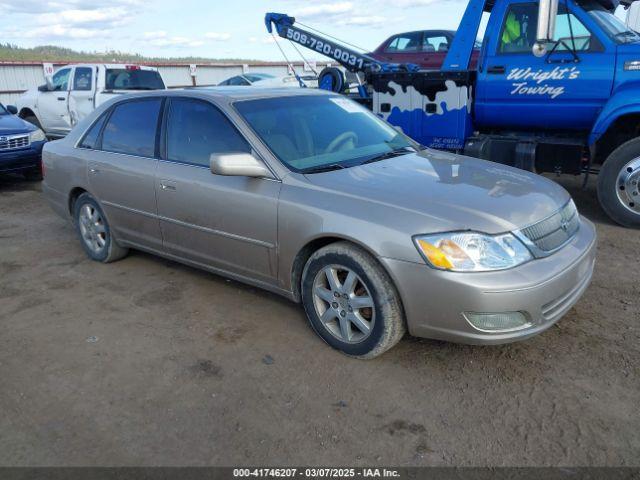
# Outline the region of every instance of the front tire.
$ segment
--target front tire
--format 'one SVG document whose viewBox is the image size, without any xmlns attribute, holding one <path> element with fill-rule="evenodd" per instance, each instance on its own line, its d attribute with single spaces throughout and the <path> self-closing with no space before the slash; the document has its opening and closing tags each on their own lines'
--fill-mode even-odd
<svg viewBox="0 0 640 480">
<path fill-rule="evenodd" d="M 35 115 L 28 115 L 22 118 L 24 120 L 28 122 L 42 130 L 42 127 L 38 119 Z"/>
<path fill-rule="evenodd" d="M 302 299 L 305 310 L 312 327 L 319 336 L 332 347 L 350 356 L 361 358 L 373 358 L 380 355 L 398 343 L 406 331 L 403 311 L 399 295 L 392 281 L 374 257 L 360 248 L 347 242 L 338 242 L 327 246 L 317 251 L 309 259 L 302 274 Z"/>
<path fill-rule="evenodd" d="M 636 138 L 625 143 L 615 150 L 605 161 L 598 176 L 598 197 L 602 207 L 610 218 L 622 226 L 640 228 L 640 138 Z"/>
<path fill-rule="evenodd" d="M 105 215 L 97 201 L 89 193 L 84 193 L 78 197 L 74 204 L 74 222 L 82 245 L 85 251 L 90 258 L 96 261 L 104 263 L 109 263 L 120 259 L 127 255 L 128 249 L 120 246 L 113 237 Z"/>
</svg>

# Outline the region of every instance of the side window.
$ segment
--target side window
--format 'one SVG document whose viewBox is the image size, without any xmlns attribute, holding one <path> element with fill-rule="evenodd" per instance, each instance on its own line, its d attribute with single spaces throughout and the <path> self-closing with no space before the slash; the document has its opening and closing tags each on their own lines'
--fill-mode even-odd
<svg viewBox="0 0 640 480">
<path fill-rule="evenodd" d="M 578 51 L 588 51 L 600 44 L 596 41 L 592 41 L 592 37 L 589 31 L 580 20 L 571 13 L 566 12 L 566 8 L 561 8 L 556 19 L 556 29 L 554 39 L 556 41 L 563 40 L 556 48 L 556 51 L 565 51 L 574 48 Z"/>
<path fill-rule="evenodd" d="M 64 91 L 68 90 L 68 83 L 71 70 L 72 69 L 67 68 L 60 70 L 53 75 L 52 79 L 53 89 L 56 91 Z"/>
<path fill-rule="evenodd" d="M 422 32 L 411 32 L 413 33 L 402 34 L 395 37 L 388 45 L 385 51 L 392 53 L 410 53 L 419 51 L 422 41 Z"/>
<path fill-rule="evenodd" d="M 145 157 L 153 157 L 155 152 L 156 134 L 159 115 L 162 103 L 162 98 L 152 98 L 121 103 L 116 105 L 105 127 L 102 138 L 102 150 L 112 152 Z"/>
<path fill-rule="evenodd" d="M 79 145 L 80 148 L 97 149 L 100 132 L 103 126 L 108 115 L 109 114 L 105 113 L 95 122 L 85 135 Z"/>
<path fill-rule="evenodd" d="M 536 39 L 536 35 L 538 12 L 537 4 L 530 3 L 524 4 L 515 4 L 510 7 L 504 21 L 500 38 L 500 46 L 499 51 L 502 53 L 531 53 L 532 48 Z"/>
<path fill-rule="evenodd" d="M 209 166 L 210 156 L 213 153 L 250 152 L 251 148 L 244 138 L 218 109 L 209 103 L 202 101 L 187 99 L 176 98 L 171 99 L 167 123 L 167 159 L 196 165 Z"/>
<path fill-rule="evenodd" d="M 93 72 L 92 68 L 86 67 L 77 67 L 75 70 L 73 86 L 73 90 L 78 91 L 92 91 L 92 84 Z"/>
<path fill-rule="evenodd" d="M 449 48 L 449 42 L 447 37 L 441 35 L 433 36 L 427 36 L 426 33 L 423 42 L 423 51 L 428 52 L 447 52 Z"/>
<path fill-rule="evenodd" d="M 228 84 L 234 86 L 246 86 L 251 84 L 246 80 L 246 79 L 241 76 L 237 76 L 230 79 Z"/>
</svg>

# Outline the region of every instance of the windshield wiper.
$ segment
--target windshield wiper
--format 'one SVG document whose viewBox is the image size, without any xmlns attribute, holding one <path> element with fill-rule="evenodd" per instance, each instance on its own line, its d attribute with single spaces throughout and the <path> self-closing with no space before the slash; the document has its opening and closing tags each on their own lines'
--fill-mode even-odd
<svg viewBox="0 0 640 480">
<path fill-rule="evenodd" d="M 337 163 L 332 164 L 322 165 L 317 167 L 313 167 L 306 169 L 301 172 L 304 174 L 310 174 L 326 172 L 332 171 L 340 169 L 345 169 L 345 166 Z"/>
<path fill-rule="evenodd" d="M 373 157 L 363 161 L 360 165 L 368 164 L 383 160 L 400 156 L 412 153 L 415 153 L 416 150 L 411 147 L 403 147 L 397 148 L 392 150 Z"/>
</svg>

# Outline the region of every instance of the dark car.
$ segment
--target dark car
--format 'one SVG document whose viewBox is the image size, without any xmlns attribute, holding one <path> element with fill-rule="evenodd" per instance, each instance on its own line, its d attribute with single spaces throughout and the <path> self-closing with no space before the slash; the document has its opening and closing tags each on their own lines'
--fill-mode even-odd
<svg viewBox="0 0 640 480">
<path fill-rule="evenodd" d="M 393 63 L 412 63 L 426 69 L 439 69 L 443 63 L 456 32 L 449 30 L 424 30 L 420 31 L 407 32 L 394 35 L 385 40 L 377 49 L 369 54 L 378 60 Z M 478 45 L 471 59 L 471 68 L 475 68 L 479 52 Z"/>
<path fill-rule="evenodd" d="M 0 173 L 18 172 L 23 174 L 28 178 L 38 178 L 41 174 L 41 153 L 46 140 L 45 134 L 38 128 L 15 115 L 15 106 L 6 108 L 0 103 Z"/>
</svg>

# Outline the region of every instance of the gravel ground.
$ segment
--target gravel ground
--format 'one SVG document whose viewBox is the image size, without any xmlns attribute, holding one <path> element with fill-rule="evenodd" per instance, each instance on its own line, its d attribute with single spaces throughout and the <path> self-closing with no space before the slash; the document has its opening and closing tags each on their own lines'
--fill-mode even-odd
<svg viewBox="0 0 640 480">
<path fill-rule="evenodd" d="M 5 176 L 0 181 L 0 465 L 222 465 L 245 464 L 530 466 L 537 465 L 640 465 L 640 342 L 640 231 L 628 231 L 609 222 L 595 201 L 595 185 L 582 192 L 578 178 L 562 178 L 563 185 L 573 194 L 580 211 L 596 223 L 599 236 L 598 260 L 593 283 L 581 301 L 554 328 L 526 342 L 496 347 L 473 347 L 406 337 L 395 349 L 372 361 L 351 360 L 328 348 L 308 327 L 301 308 L 277 296 L 155 257 L 135 252 L 123 261 L 104 266 L 87 260 L 70 225 L 52 213 L 39 192 L 40 185 Z"/>
</svg>

